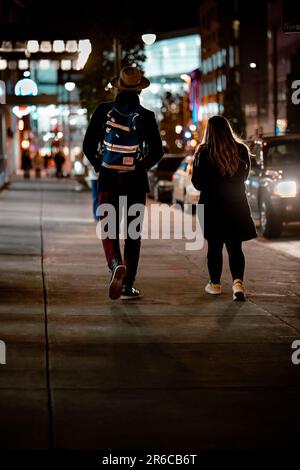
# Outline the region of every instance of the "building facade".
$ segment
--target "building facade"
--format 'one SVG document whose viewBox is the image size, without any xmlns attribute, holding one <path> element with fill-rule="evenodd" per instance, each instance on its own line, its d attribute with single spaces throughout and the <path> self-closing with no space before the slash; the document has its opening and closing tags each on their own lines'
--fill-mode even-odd
<svg viewBox="0 0 300 470">
<path fill-rule="evenodd" d="M 294 105 L 291 98 L 292 90 L 291 86 L 293 79 L 300 80 L 300 66 L 299 62 L 300 52 L 300 32 L 284 32 L 284 25 L 285 21 L 282 15 L 281 0 L 270 0 L 268 3 L 268 29 L 267 33 L 268 47 L 268 106 L 269 128 L 269 132 L 283 133 L 296 130 L 300 132 L 300 110 L 300 106 Z M 300 23 L 300 18 L 293 18 Z"/>
<path fill-rule="evenodd" d="M 202 41 L 202 106 L 200 110 L 199 119 L 203 129 L 209 117 L 215 114 L 223 114 L 230 118 L 236 130 L 245 136 L 261 133 L 263 129 L 267 115 L 266 97 L 267 87 L 267 51 L 266 34 L 267 6 L 264 0 L 248 3 L 235 0 L 204 0 L 199 10 L 200 22 L 200 30 Z"/>
<path fill-rule="evenodd" d="M 65 154 L 67 163 L 66 169 L 69 173 L 76 152 L 80 152 L 83 133 L 87 121 L 85 110 L 81 109 L 78 91 L 75 85 L 91 51 L 90 40 L 78 38 L 76 31 L 75 36 L 68 37 L 68 30 L 60 31 L 55 27 L 48 29 L 38 23 L 27 28 L 26 25 L 32 12 L 25 3 L 6 0 L 0 3 L 0 79 L 1 87 L 0 110 L 0 187 L 9 180 L 10 176 L 18 172 L 22 166 L 22 155 L 28 151 L 32 159 L 38 152 L 42 158 L 59 150 Z M 67 82 L 72 83 L 72 89 L 67 87 Z M 32 39 L 28 40 L 29 32 Z"/>
<path fill-rule="evenodd" d="M 144 67 L 145 73 L 151 82 L 150 87 L 142 92 L 141 98 L 144 105 L 154 111 L 160 124 L 161 133 L 166 151 L 175 152 L 181 152 L 191 146 L 196 146 L 196 141 L 193 129 L 197 127 L 197 119 L 199 103 L 200 89 L 197 85 L 198 75 L 201 65 L 201 39 L 197 30 L 171 32 L 166 35 L 160 35 L 155 43 L 145 47 L 146 60 Z"/>
<path fill-rule="evenodd" d="M 300 77 L 300 32 L 284 31 L 284 27 L 287 23 L 283 17 L 283 12 L 293 10 L 289 6 L 287 0 L 283 4 L 281 0 L 254 0 L 250 3 L 239 0 L 204 0 L 200 8 L 200 29 L 202 41 L 202 84 L 203 89 L 199 119 L 203 128 L 209 117 L 218 113 L 223 114 L 230 118 L 237 131 L 248 137 L 264 134 L 276 134 L 298 130 L 297 123 L 300 119 L 300 110 L 292 102 L 291 97 L 292 93 L 291 84 Z M 300 19 L 293 18 L 294 23 L 300 24 Z"/>
</svg>

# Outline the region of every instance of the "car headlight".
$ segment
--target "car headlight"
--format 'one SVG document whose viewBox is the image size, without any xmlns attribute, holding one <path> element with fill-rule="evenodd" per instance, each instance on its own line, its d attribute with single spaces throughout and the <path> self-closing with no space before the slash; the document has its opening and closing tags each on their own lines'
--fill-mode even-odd
<svg viewBox="0 0 300 470">
<path fill-rule="evenodd" d="M 276 184 L 275 183 L 274 189 L 273 191 L 274 195 L 284 198 L 287 198 L 296 197 L 297 193 L 297 185 L 296 181 L 281 181 Z"/>
</svg>

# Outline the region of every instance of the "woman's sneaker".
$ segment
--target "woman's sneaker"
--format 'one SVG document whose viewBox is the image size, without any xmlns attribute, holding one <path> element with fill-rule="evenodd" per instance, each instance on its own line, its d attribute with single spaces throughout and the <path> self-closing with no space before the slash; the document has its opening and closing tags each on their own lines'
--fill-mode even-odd
<svg viewBox="0 0 300 470">
<path fill-rule="evenodd" d="M 121 299 L 124 300 L 131 300 L 139 298 L 141 295 L 141 291 L 131 285 L 124 285 L 122 289 Z"/>
<path fill-rule="evenodd" d="M 232 289 L 233 291 L 233 300 L 236 301 L 245 301 L 245 291 L 243 282 L 241 279 L 238 279 L 234 280 Z"/>
<path fill-rule="evenodd" d="M 206 286 L 205 288 L 205 292 L 212 295 L 220 295 L 221 293 L 221 284 L 214 284 L 210 281 Z"/>
</svg>

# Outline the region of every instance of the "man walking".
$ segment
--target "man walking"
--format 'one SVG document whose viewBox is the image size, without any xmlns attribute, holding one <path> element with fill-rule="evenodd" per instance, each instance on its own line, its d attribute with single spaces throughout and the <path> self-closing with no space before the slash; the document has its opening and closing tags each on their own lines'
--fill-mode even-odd
<svg viewBox="0 0 300 470">
<path fill-rule="evenodd" d="M 111 299 L 133 299 L 138 298 L 141 294 L 140 290 L 134 287 L 140 252 L 141 239 L 140 235 L 142 228 L 140 223 L 138 227 L 138 237 L 131 237 L 127 229 L 133 217 L 128 214 L 130 206 L 134 204 L 145 205 L 146 195 L 149 190 L 147 171 L 159 161 L 163 155 L 162 143 L 154 113 L 141 106 L 139 99 L 139 93 L 150 85 L 149 80 L 143 76 L 137 67 L 128 66 L 121 69 L 120 76 L 113 79 L 111 83 L 118 91 L 115 101 L 103 103 L 98 106 L 92 117 L 87 130 L 83 144 L 83 150 L 96 172 L 99 172 L 98 187 L 99 209 L 103 203 L 114 206 L 116 217 L 115 223 L 117 228 L 115 236 L 110 235 L 102 240 L 103 246 L 111 276 L 109 288 L 109 295 Z M 125 243 L 123 260 L 121 253 L 119 239 L 119 197 L 126 198 L 127 213 L 125 215 Z"/>
</svg>

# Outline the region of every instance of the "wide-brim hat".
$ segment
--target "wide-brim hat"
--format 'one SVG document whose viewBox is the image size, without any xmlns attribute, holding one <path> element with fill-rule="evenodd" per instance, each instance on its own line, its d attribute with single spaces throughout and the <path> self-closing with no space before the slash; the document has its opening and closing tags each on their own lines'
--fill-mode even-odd
<svg viewBox="0 0 300 470">
<path fill-rule="evenodd" d="M 111 85 L 116 88 L 117 88 L 121 91 L 138 91 L 146 88 L 150 85 L 150 81 L 142 75 L 141 71 L 136 67 L 130 66 L 126 66 L 121 69 L 119 76 L 111 80 Z"/>
</svg>

